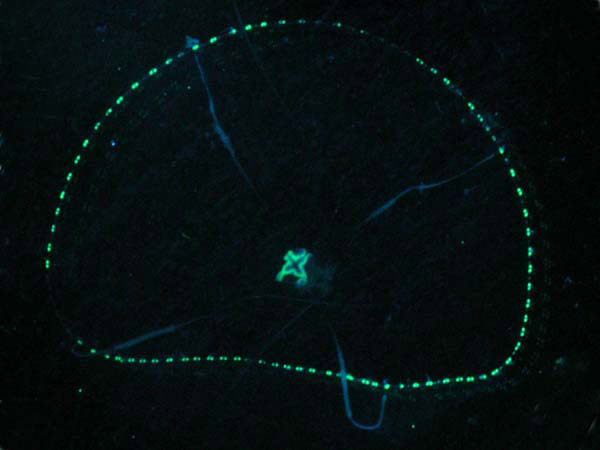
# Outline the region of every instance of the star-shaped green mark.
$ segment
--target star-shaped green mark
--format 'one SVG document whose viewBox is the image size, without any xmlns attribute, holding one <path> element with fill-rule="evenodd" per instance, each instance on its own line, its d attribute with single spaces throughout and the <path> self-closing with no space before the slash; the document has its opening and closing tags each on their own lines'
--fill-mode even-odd
<svg viewBox="0 0 600 450">
<path fill-rule="evenodd" d="M 296 285 L 299 287 L 305 286 L 307 282 L 307 276 L 305 267 L 311 255 L 304 248 L 295 250 L 295 252 L 290 249 L 284 257 L 285 263 L 280 271 L 276 276 L 276 281 L 281 282 L 285 276 L 290 275 L 297 277 Z"/>
</svg>

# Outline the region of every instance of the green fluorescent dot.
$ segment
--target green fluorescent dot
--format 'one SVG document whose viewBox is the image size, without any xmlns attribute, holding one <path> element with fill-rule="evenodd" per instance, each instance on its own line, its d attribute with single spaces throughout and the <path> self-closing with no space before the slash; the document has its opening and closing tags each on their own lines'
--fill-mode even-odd
<svg viewBox="0 0 600 450">
<path fill-rule="evenodd" d="M 265 21 L 264 21 L 260 23 L 260 27 L 264 28 L 265 27 L 267 26 L 267 22 Z"/>
<path fill-rule="evenodd" d="M 200 45 L 198 44 L 194 44 L 196 45 L 192 46 L 192 51 L 197 51 L 200 47 Z"/>
<path fill-rule="evenodd" d="M 209 41 L 210 44 L 214 44 L 213 43 L 217 42 L 218 38 L 216 37 L 211 37 Z"/>
<path fill-rule="evenodd" d="M 131 85 L 131 89 L 134 90 L 138 88 L 139 86 L 139 82 L 136 82 Z"/>
<path fill-rule="evenodd" d="M 85 148 L 88 146 L 89 142 L 89 140 L 87 139 L 85 139 L 82 144 L 82 147 Z"/>
<path fill-rule="evenodd" d="M 120 105 L 123 101 L 124 100 L 123 96 L 121 96 L 117 98 L 116 103 L 118 105 Z"/>
<path fill-rule="evenodd" d="M 253 30 L 252 29 L 252 25 L 249 24 L 247 25 L 243 28 L 247 31 Z"/>
<path fill-rule="evenodd" d="M 165 60 L 165 65 L 169 65 L 171 64 L 173 60 L 172 58 L 169 58 Z"/>
</svg>

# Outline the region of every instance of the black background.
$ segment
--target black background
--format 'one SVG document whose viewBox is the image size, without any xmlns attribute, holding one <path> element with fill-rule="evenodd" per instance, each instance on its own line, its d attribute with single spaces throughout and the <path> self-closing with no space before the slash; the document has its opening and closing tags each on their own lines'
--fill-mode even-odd
<svg viewBox="0 0 600 450">
<path fill-rule="evenodd" d="M 70 347 L 48 303 L 41 262 L 59 177 L 74 148 L 101 110 L 104 100 L 121 90 L 125 74 L 138 73 L 181 48 L 186 34 L 205 38 L 237 22 L 233 2 L 156 1 L 134 2 L 23 2 L 16 6 L 0 2 L 0 130 L 3 139 L 0 148 L 0 334 L 2 345 L 0 400 L 0 447 L 5 448 L 247 448 L 260 447 L 371 448 L 399 448 L 385 436 L 357 432 L 344 421 L 318 421 L 307 411 L 293 413 L 283 422 L 268 407 L 253 427 L 244 428 L 237 439 L 210 438 L 206 429 L 195 436 L 178 434 L 176 426 L 165 426 L 170 435 L 160 442 L 144 440 L 144 420 L 128 420 L 128 412 L 114 408 L 112 388 L 130 373 L 97 375 L 71 356 Z M 430 1 L 426 2 L 369 1 L 294 2 L 240 0 L 237 5 L 245 22 L 269 19 L 305 17 L 344 21 L 396 41 L 443 70 L 472 97 L 493 108 L 512 131 L 513 142 L 537 187 L 552 249 L 552 311 L 537 374 L 510 391 L 495 393 L 473 407 L 447 412 L 430 427 L 404 443 L 402 448 L 600 448 L 600 382 L 594 364 L 599 358 L 597 230 L 600 222 L 597 183 L 599 63 L 597 47 L 600 11 L 597 2 Z M 235 429 L 233 421 L 230 429 L 213 429 L 220 436 Z"/>
</svg>

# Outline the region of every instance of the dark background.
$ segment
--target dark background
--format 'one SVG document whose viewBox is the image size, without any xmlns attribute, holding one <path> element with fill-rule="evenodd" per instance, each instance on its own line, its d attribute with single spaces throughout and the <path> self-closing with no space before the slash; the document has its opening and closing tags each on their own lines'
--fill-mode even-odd
<svg viewBox="0 0 600 450">
<path fill-rule="evenodd" d="M 187 406 L 155 405 L 165 409 L 162 440 L 147 440 L 143 410 L 132 414 L 113 398 L 129 387 L 131 372 L 115 370 L 107 374 L 74 358 L 63 332 L 47 302 L 47 291 L 40 263 L 57 188 L 56 180 L 72 155 L 72 150 L 99 114 L 104 100 L 120 91 L 123 81 L 180 49 L 186 34 L 205 38 L 237 22 L 233 3 L 169 2 L 27 2 L 14 6 L 0 2 L 0 133 L 0 249 L 0 315 L 2 346 L 0 398 L 0 447 L 9 449 L 34 448 L 169 448 L 256 447 L 292 447 L 297 441 L 314 448 L 600 448 L 600 387 L 594 365 L 599 355 L 597 292 L 598 276 L 596 233 L 599 223 L 597 192 L 598 63 L 597 48 L 600 11 L 595 1 L 573 3 L 488 1 L 373 2 L 238 1 L 238 6 L 245 23 L 265 18 L 321 18 L 347 22 L 396 41 L 443 70 L 472 97 L 493 108 L 512 131 L 512 139 L 538 192 L 554 265 L 550 276 L 552 305 L 535 375 L 515 387 L 436 414 L 433 404 L 419 431 L 409 438 L 391 439 L 388 434 L 359 433 L 341 419 L 315 420 L 309 402 L 282 421 L 266 400 L 264 412 L 242 422 L 232 414 L 232 421 L 192 435 L 176 424 L 184 421 Z M 163 374 L 165 387 L 175 382 Z M 339 391 L 329 397 L 339 402 Z M 279 396 L 276 387 L 268 395 Z M 145 389 L 137 386 L 140 399 Z"/>
</svg>

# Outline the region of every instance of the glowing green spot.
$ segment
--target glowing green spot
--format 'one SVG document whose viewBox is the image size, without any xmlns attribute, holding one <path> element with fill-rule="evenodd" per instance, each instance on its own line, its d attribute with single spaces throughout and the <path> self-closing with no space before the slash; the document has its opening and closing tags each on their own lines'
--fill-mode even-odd
<svg viewBox="0 0 600 450">
<path fill-rule="evenodd" d="M 94 130 L 96 131 L 100 128 L 101 124 L 102 123 L 98 122 L 94 125 Z"/>
<path fill-rule="evenodd" d="M 444 84 L 446 85 L 450 85 L 450 81 L 449 79 L 444 77 L 443 80 Z"/>
<path fill-rule="evenodd" d="M 278 23 L 280 25 L 284 25 L 286 24 L 286 20 L 279 20 Z"/>
<path fill-rule="evenodd" d="M 468 102 L 467 104 L 469 109 L 472 111 L 476 110 L 475 109 L 475 107 L 473 103 L 472 102 Z"/>
<path fill-rule="evenodd" d="M 59 216 L 60 212 L 60 207 L 57 207 L 55 210 L 55 216 Z"/>
<path fill-rule="evenodd" d="M 196 44 L 192 46 L 192 51 L 194 51 L 194 52 L 199 50 L 200 46 L 199 44 Z"/>
<path fill-rule="evenodd" d="M 134 82 L 131 86 L 131 90 L 136 90 L 139 86 L 139 82 Z"/>
<path fill-rule="evenodd" d="M 230 35 L 235 35 L 237 33 L 237 29 L 233 28 L 231 28 L 229 32 Z"/>
<path fill-rule="evenodd" d="M 267 26 L 267 22 L 265 21 L 264 21 L 260 23 L 260 27 L 264 28 L 265 27 Z"/>
<path fill-rule="evenodd" d="M 212 44 L 213 44 L 218 41 L 218 38 L 216 37 L 212 37 L 209 39 L 209 43 Z"/>
<path fill-rule="evenodd" d="M 112 108 L 108 108 L 105 113 L 106 118 L 107 117 L 113 112 Z"/>
<path fill-rule="evenodd" d="M 511 167 L 509 171 L 512 178 L 513 176 L 513 179 L 516 175 L 516 173 L 514 169 L 512 168 Z"/>
<path fill-rule="evenodd" d="M 62 191 L 59 196 L 59 197 L 62 201 L 65 197 L 65 191 Z"/>
<path fill-rule="evenodd" d="M 149 76 L 152 76 L 156 74 L 158 70 L 157 68 L 153 68 L 148 72 Z"/>
<path fill-rule="evenodd" d="M 52 244 L 50 243 L 48 243 L 47 248 L 47 252 L 50 253 L 51 253 L 52 249 Z"/>
<path fill-rule="evenodd" d="M 66 178 L 68 182 L 72 179 L 73 174 L 72 173 L 68 173 L 68 174 Z"/>
<path fill-rule="evenodd" d="M 89 142 L 89 140 L 87 139 L 85 139 L 82 144 L 82 147 L 85 148 L 88 146 Z"/>
<path fill-rule="evenodd" d="M 252 30 L 252 25 L 249 24 L 244 27 L 246 31 L 248 31 Z"/>
<path fill-rule="evenodd" d="M 416 388 L 415 389 L 420 387 L 420 384 L 417 382 L 415 382 L 412 384 L 412 388 Z"/>
<path fill-rule="evenodd" d="M 276 276 L 276 281 L 281 282 L 285 276 L 290 275 L 297 277 L 296 285 L 300 287 L 306 285 L 307 281 L 307 276 L 305 267 L 311 255 L 304 249 L 297 249 L 296 253 L 290 249 L 284 257 L 285 263 L 280 271 Z"/>
<path fill-rule="evenodd" d="M 503 155 L 505 152 L 505 148 L 502 146 L 501 145 L 498 149 L 500 155 Z"/>
<path fill-rule="evenodd" d="M 527 209 L 523 209 L 522 211 L 523 213 L 523 217 L 526 218 L 529 216 L 528 210 Z"/>
<path fill-rule="evenodd" d="M 116 103 L 118 105 L 120 105 L 123 101 L 124 100 L 123 96 L 121 96 L 117 98 Z"/>
<path fill-rule="evenodd" d="M 334 373 L 330 370 L 326 370 L 325 373 L 325 375 L 331 377 L 333 374 Z"/>
<path fill-rule="evenodd" d="M 517 192 L 518 196 L 523 196 L 523 192 L 521 188 L 517 188 Z"/>
</svg>

